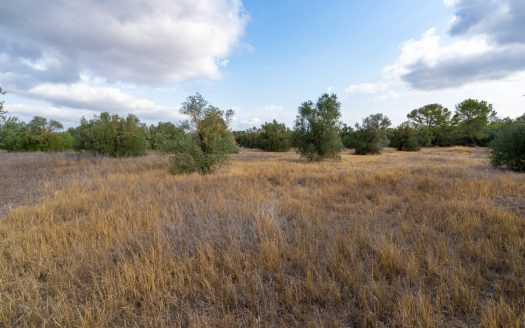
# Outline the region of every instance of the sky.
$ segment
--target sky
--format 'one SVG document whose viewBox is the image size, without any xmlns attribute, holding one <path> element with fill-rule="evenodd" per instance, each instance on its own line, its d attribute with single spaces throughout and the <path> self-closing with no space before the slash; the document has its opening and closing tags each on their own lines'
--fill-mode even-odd
<svg viewBox="0 0 525 328">
<path fill-rule="evenodd" d="M 36 115 L 59 120 L 67 127 L 76 126 L 82 116 L 89 118 L 105 111 L 122 115 L 132 113 L 148 124 L 164 121 L 180 122 L 185 119 L 179 112 L 180 105 L 188 96 L 199 92 L 213 105 L 237 112 L 231 126 L 235 129 L 245 129 L 275 119 L 292 127 L 299 105 L 306 100 L 315 100 L 325 92 L 337 94 L 341 103 L 342 121 L 350 126 L 375 113 L 384 113 L 396 124 L 404 122 L 409 111 L 429 103 L 440 103 L 452 110 L 456 104 L 467 98 L 485 100 L 493 104 L 500 117 L 516 117 L 525 113 L 525 0 L 387 0 L 365 1 L 339 0 L 94 0 L 72 1 L 3 0 L 0 6 L 0 86 L 9 93 L 3 97 L 8 113 L 27 120 Z"/>
</svg>

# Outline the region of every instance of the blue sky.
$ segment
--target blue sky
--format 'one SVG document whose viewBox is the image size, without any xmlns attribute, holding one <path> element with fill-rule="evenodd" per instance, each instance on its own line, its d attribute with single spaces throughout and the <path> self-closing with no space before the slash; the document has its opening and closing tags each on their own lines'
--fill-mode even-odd
<svg viewBox="0 0 525 328">
<path fill-rule="evenodd" d="M 233 124 L 236 129 L 259 125 L 274 118 L 292 126 L 298 105 L 305 100 L 314 100 L 324 92 L 336 92 L 342 104 L 343 121 L 352 125 L 371 113 L 383 112 L 397 124 L 403 122 L 410 110 L 428 103 L 439 102 L 451 108 L 466 97 L 483 98 L 493 103 L 500 116 L 519 116 L 525 111 L 525 7 L 520 0 L 474 0 L 332 1 L 180 0 L 168 2 L 161 0 L 124 0 L 130 4 L 123 9 L 122 1 L 99 2 L 92 0 L 67 5 L 53 0 L 45 6 L 34 0 L 8 0 L 0 13 L 0 83 L 9 93 L 5 98 L 7 111 L 26 119 L 37 114 L 61 120 L 68 126 L 76 125 L 81 116 L 91 116 L 105 110 L 121 114 L 134 113 L 148 123 L 182 120 L 177 109 L 188 95 L 199 91 L 212 103 L 222 108 L 234 108 L 237 114 Z"/>
</svg>

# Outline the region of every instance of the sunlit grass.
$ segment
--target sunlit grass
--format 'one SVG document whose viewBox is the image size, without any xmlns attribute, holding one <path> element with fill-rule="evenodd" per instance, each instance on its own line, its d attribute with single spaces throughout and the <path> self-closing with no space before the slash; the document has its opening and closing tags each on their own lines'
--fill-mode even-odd
<svg viewBox="0 0 525 328">
<path fill-rule="evenodd" d="M 521 206 L 525 201 L 525 175 L 491 169 L 485 151 L 478 148 L 427 149 L 417 153 L 388 152 L 375 156 L 357 156 L 345 153 L 340 162 L 306 163 L 293 152 L 281 154 L 245 151 L 234 157 L 232 164 L 211 175 L 169 176 L 166 159 L 157 156 L 135 159 L 67 160 L 68 182 L 59 185 L 49 182 L 43 188 L 49 192 L 38 205 L 16 209 L 0 222 L 0 326 L 82 326 L 86 327 L 143 326 L 310 326 L 337 327 L 355 326 L 438 327 L 447 326 L 522 327 L 525 321 L 525 214 Z"/>
</svg>

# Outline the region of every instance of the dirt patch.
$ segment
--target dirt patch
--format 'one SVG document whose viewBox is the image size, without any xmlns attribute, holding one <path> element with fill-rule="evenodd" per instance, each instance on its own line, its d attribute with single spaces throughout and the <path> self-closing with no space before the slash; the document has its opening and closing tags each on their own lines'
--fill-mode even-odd
<svg viewBox="0 0 525 328">
<path fill-rule="evenodd" d="M 87 156 L 74 153 L 13 153 L 1 152 L 0 157 L 0 218 L 5 216 L 14 208 L 21 206 L 33 204 L 51 190 L 45 187 L 52 185 L 56 188 L 65 183 L 77 169 L 79 161 L 84 160 Z"/>
</svg>

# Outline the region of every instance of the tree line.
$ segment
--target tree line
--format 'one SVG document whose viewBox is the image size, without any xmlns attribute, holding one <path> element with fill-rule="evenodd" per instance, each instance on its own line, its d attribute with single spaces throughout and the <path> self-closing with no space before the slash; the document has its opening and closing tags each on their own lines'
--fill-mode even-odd
<svg viewBox="0 0 525 328">
<path fill-rule="evenodd" d="M 103 113 L 90 119 L 82 118 L 79 126 L 64 131 L 62 123 L 37 116 L 27 123 L 7 114 L 0 101 L 0 149 L 11 151 L 90 151 L 101 155 L 116 157 L 145 155 L 149 149 L 170 155 L 172 173 L 200 172 L 207 173 L 217 166 L 227 162 L 229 155 L 237 151 L 237 146 L 262 149 L 267 151 L 282 152 L 295 148 L 301 156 L 311 161 L 318 161 L 326 159 L 338 159 L 343 148 L 354 148 L 357 155 L 380 154 L 384 147 L 393 147 L 401 151 L 417 151 L 422 147 L 464 145 L 469 146 L 491 146 L 491 164 L 525 172 L 525 115 L 515 120 L 498 118 L 493 106 L 485 101 L 468 99 L 456 105 L 454 113 L 440 104 L 430 104 L 407 113 L 407 121 L 394 128 L 389 118 L 382 114 L 373 114 L 363 119 L 361 123 L 351 127 L 341 122 L 341 105 L 336 95 L 323 94 L 316 102 L 306 101 L 300 105 L 293 129 L 275 120 L 243 131 L 231 131 L 229 124 L 234 113 L 230 110 L 223 111 L 207 102 L 199 93 L 186 99 L 180 111 L 190 119 L 177 125 L 170 122 L 160 122 L 156 125 L 147 126 L 134 115 L 123 117 L 115 114 Z"/>
</svg>

